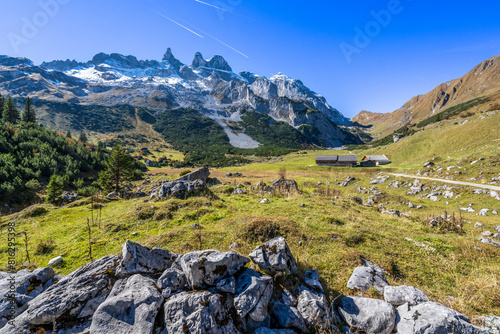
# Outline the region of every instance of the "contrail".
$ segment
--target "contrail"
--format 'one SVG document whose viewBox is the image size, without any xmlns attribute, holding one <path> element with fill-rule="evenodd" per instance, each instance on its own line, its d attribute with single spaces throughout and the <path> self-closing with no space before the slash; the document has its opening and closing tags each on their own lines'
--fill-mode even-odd
<svg viewBox="0 0 500 334">
<path fill-rule="evenodd" d="M 206 35 L 218 42 L 222 44 L 230 49 L 247 58 L 251 58 L 242 52 L 236 49 L 224 42 L 215 37 L 203 30 L 187 21 L 180 18 L 177 19 L 184 21 L 189 25 L 195 28 Z"/>
<path fill-rule="evenodd" d="M 188 28 L 174 20 L 156 11 L 155 11 L 157 14 L 174 23 L 190 32 L 200 37 L 200 38 L 204 38 L 205 37 L 201 35 Z"/>
<path fill-rule="evenodd" d="M 198 29 L 213 39 L 227 47 L 243 56 L 247 58 L 250 58 L 247 55 L 234 48 L 220 40 L 213 36 L 207 33 L 200 29 Z"/>
<path fill-rule="evenodd" d="M 205 1 L 195 0 L 194 1 L 211 7 L 224 11 L 231 13 L 232 13 L 232 12 L 228 10 L 221 7 L 216 6 L 212 4 L 204 2 Z"/>
</svg>

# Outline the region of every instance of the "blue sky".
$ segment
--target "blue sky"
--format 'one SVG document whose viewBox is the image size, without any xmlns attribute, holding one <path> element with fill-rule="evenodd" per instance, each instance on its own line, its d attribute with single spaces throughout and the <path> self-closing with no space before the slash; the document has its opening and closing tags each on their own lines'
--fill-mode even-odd
<svg viewBox="0 0 500 334">
<path fill-rule="evenodd" d="M 185 63 L 191 63 L 195 52 L 200 51 L 206 59 L 216 54 L 223 55 L 235 71 L 249 70 L 266 76 L 281 72 L 291 77 L 300 79 L 310 88 L 327 98 L 328 102 L 350 118 L 363 109 L 378 112 L 390 112 L 398 108 L 412 97 L 429 91 L 439 84 L 461 76 L 483 60 L 500 54 L 500 4 L 496 1 L 457 1 L 391 0 L 378 1 L 212 0 L 38 0 L 4 1 L 0 15 L 0 54 L 28 57 L 38 64 L 45 60 L 62 59 L 90 60 L 97 52 L 132 54 L 141 59 L 161 59 L 167 47 L 171 47 L 175 56 Z"/>
</svg>

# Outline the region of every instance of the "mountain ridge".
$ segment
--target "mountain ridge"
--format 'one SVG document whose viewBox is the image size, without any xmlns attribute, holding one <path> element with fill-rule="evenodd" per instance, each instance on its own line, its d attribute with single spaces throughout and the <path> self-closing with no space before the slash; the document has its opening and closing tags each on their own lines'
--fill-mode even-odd
<svg viewBox="0 0 500 334">
<path fill-rule="evenodd" d="M 349 120 L 336 109 L 330 106 L 324 97 L 311 90 L 299 80 L 288 77 L 280 73 L 269 78 L 247 71 L 236 73 L 222 56 L 216 55 L 206 60 L 200 52 L 196 53 L 191 65 L 186 65 L 173 55 L 172 50 L 168 48 L 161 61 L 153 60 L 139 60 L 134 56 L 126 56 L 115 53 L 99 53 L 87 62 L 79 62 L 75 60 L 57 60 L 43 63 L 38 66 L 26 58 L 12 58 L 4 56 L 0 59 L 0 93 L 22 97 L 28 97 L 82 104 L 97 104 L 107 106 L 119 104 L 128 104 L 138 107 L 145 107 L 158 113 L 166 109 L 184 108 L 195 109 L 205 116 L 224 122 L 232 121 L 231 116 L 241 110 L 252 110 L 269 116 L 276 121 L 283 121 L 297 129 L 306 125 L 321 129 L 314 144 L 327 147 L 337 147 L 347 144 L 362 143 L 358 136 L 353 136 L 346 127 L 350 125 Z M 319 111 L 314 114 L 308 111 Z M 228 137 L 233 135 L 227 131 Z"/>
<path fill-rule="evenodd" d="M 484 61 L 474 67 L 462 77 L 448 81 L 437 86 L 428 93 L 415 96 L 406 103 L 400 108 L 390 113 L 375 113 L 367 111 L 362 111 L 350 120 L 366 126 L 372 126 L 370 133 L 377 137 L 383 137 L 406 125 L 417 123 L 440 112 L 445 109 L 478 97 L 485 96 L 500 90 L 500 56 L 495 56 Z"/>
</svg>

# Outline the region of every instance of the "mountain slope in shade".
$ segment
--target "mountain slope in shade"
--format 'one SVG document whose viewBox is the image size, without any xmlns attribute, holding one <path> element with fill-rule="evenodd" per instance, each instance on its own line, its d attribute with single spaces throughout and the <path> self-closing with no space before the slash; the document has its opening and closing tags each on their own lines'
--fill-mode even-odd
<svg viewBox="0 0 500 334">
<path fill-rule="evenodd" d="M 217 55 L 205 60 L 201 53 L 197 53 L 189 66 L 176 59 L 169 47 L 162 60 L 139 60 L 133 56 L 99 53 L 86 63 L 73 60 L 45 62 L 36 67 L 29 59 L 0 56 L 0 94 L 21 97 L 29 97 L 55 101 L 89 105 L 94 104 L 108 106 L 127 104 L 159 112 L 169 109 L 183 108 L 196 110 L 205 116 L 213 119 L 222 125 L 231 139 L 234 135 L 225 124 L 233 121 L 235 113 L 251 110 L 267 115 L 276 121 L 283 121 L 297 129 L 304 126 L 312 127 L 311 131 L 316 133 L 314 144 L 329 147 L 337 147 L 346 144 L 354 144 L 362 142 L 345 127 L 351 123 L 338 110 L 330 106 L 324 97 L 312 91 L 299 80 L 293 79 L 279 73 L 269 78 L 249 72 L 234 73 L 231 67 L 222 56 Z M 240 136 L 240 139 L 231 141 L 238 147 L 255 147 L 258 143 L 250 137 Z"/>
<path fill-rule="evenodd" d="M 460 103 L 468 101 L 475 98 L 492 94 L 500 89 L 500 56 L 496 56 L 485 61 L 475 67 L 463 77 L 441 84 L 428 93 L 414 97 L 399 109 L 391 113 L 374 113 L 367 111 L 363 111 L 353 118 L 352 121 L 367 126 L 371 125 L 370 133 L 375 137 L 383 137 L 389 134 L 405 125 L 417 123 L 445 109 Z"/>
</svg>

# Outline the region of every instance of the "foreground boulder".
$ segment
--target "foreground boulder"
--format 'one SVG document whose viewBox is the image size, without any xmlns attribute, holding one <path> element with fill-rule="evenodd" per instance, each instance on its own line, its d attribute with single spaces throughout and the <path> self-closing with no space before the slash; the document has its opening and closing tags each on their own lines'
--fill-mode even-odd
<svg viewBox="0 0 500 334">
<path fill-rule="evenodd" d="M 297 308 L 304 320 L 306 325 L 311 328 L 322 328 L 326 329 L 331 325 L 330 310 L 328 306 L 326 298 L 323 294 L 315 293 L 306 288 L 303 287 L 298 299 Z"/>
<path fill-rule="evenodd" d="M 163 183 L 161 186 L 151 192 L 150 199 L 158 198 L 161 199 L 172 196 L 179 198 L 185 198 L 189 196 L 195 195 L 199 195 L 207 189 L 206 184 L 203 180 L 198 179 L 193 181 L 189 180 L 177 180 Z"/>
<path fill-rule="evenodd" d="M 27 310 L 20 315 L 13 321 L 13 325 L 7 324 L 0 332 L 3 334 L 13 334 L 30 333 L 35 332 L 37 327 L 44 326 L 51 326 L 55 323 L 57 324 L 74 323 L 87 323 L 100 304 L 104 301 L 111 289 L 119 262 L 118 256 L 108 256 L 90 263 L 61 279 L 58 283 L 53 285 L 44 292 L 30 302 Z"/>
<path fill-rule="evenodd" d="M 428 297 L 421 290 L 408 286 L 404 285 L 402 286 L 386 286 L 384 289 L 384 297 L 385 301 L 395 306 L 399 306 L 407 303 L 411 306 L 416 305 L 420 303 L 429 301 Z"/>
<path fill-rule="evenodd" d="M 227 307 L 223 301 L 224 297 L 220 295 L 213 294 L 207 291 L 197 291 L 192 293 L 186 292 L 179 293 L 168 300 L 164 306 L 165 334 L 204 333 L 208 333 L 235 334 L 240 333 L 236 328 L 232 320 Z"/>
<path fill-rule="evenodd" d="M 246 268 L 245 271 L 236 278 L 236 294 L 234 300 L 234 306 L 240 318 L 244 318 L 248 315 L 254 322 L 263 322 L 268 315 L 268 304 L 273 292 L 273 281 L 271 277 L 263 275 L 251 269 Z"/>
<path fill-rule="evenodd" d="M 116 282 L 110 294 L 107 298 L 98 308 L 93 315 L 90 330 L 91 334 L 107 334 L 113 332 L 123 334 L 130 334 L 139 333 L 144 334 L 153 333 L 153 326 L 158 312 L 163 301 L 163 297 L 155 286 L 155 281 L 149 278 L 137 274 L 129 278 Z"/>
<path fill-rule="evenodd" d="M 306 332 L 306 328 L 304 320 L 301 314 L 296 307 L 289 306 L 280 302 L 275 302 L 273 305 L 273 311 L 274 315 L 277 319 L 278 323 L 280 327 L 293 329 L 297 330 L 301 332 Z"/>
<path fill-rule="evenodd" d="M 371 333 L 390 334 L 394 328 L 396 320 L 396 314 L 392 305 L 382 300 L 359 297 L 344 297 L 341 301 L 342 304 L 339 309 L 341 315 L 349 326 L 365 333 Z"/>
<path fill-rule="evenodd" d="M 121 275 L 144 274 L 153 275 L 161 274 L 164 270 L 170 267 L 175 260 L 177 255 L 166 250 L 156 248 L 150 249 L 132 241 L 126 241 L 122 248 L 122 260 L 118 269 L 118 274 Z"/>
<path fill-rule="evenodd" d="M 412 306 L 406 304 L 397 308 L 398 317 L 398 321 L 396 325 L 397 334 L 411 334 L 415 333 L 424 334 L 437 334 L 458 333 L 465 334 L 486 333 L 486 332 L 471 324 L 468 318 L 456 311 L 446 307 L 444 305 L 434 302 L 427 302 Z"/>
<path fill-rule="evenodd" d="M 249 256 L 253 262 L 257 264 L 261 270 L 271 275 L 275 275 L 279 272 L 284 272 L 289 275 L 295 273 L 297 270 L 297 264 L 284 238 L 281 236 L 268 241 L 261 246 L 257 247 Z"/>
<path fill-rule="evenodd" d="M 171 295 L 171 294 L 182 290 L 186 288 L 186 284 L 187 282 L 185 274 L 181 270 L 174 268 L 170 268 L 166 270 L 158 280 L 157 284 L 159 288 L 163 291 L 163 296 L 168 299 Z"/>
<path fill-rule="evenodd" d="M 39 268 L 32 272 L 28 270 L 22 270 L 16 273 L 12 274 L 0 272 L 0 328 L 4 327 L 9 318 L 16 317 L 28 308 L 28 303 L 41 293 L 47 288 L 46 284 L 54 277 L 55 274 L 52 268 Z"/>
<path fill-rule="evenodd" d="M 206 250 L 193 252 L 183 255 L 179 262 L 183 272 L 184 272 L 191 287 L 195 289 L 200 289 L 209 286 L 215 286 L 221 280 L 230 276 L 232 276 L 241 270 L 250 260 L 247 258 L 234 252 L 228 252 L 224 253 L 216 250 Z"/>
</svg>

